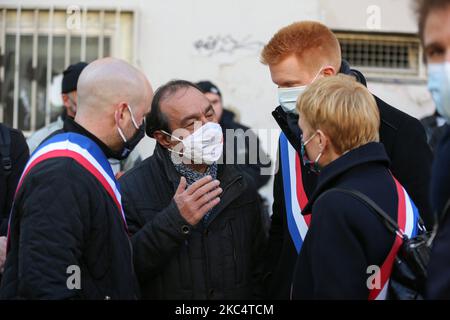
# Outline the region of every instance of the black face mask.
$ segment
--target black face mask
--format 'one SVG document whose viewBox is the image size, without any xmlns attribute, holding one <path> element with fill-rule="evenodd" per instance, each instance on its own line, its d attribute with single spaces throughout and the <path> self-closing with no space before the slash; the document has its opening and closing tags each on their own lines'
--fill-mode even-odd
<svg viewBox="0 0 450 320">
<path fill-rule="evenodd" d="M 130 139 L 126 139 L 120 128 L 119 127 L 119 132 L 121 136 L 124 141 L 124 145 L 121 151 L 117 152 L 113 152 L 112 157 L 118 160 L 122 160 L 126 159 L 145 135 L 145 117 L 144 120 L 140 126 L 138 127 L 136 132 Z M 136 129 L 136 124 L 130 107 L 128 105 L 128 108 L 131 114 L 133 124 Z"/>
<path fill-rule="evenodd" d="M 132 137 L 124 143 L 124 146 L 122 150 L 114 158 L 119 159 L 117 160 L 122 160 L 126 159 L 135 148 L 140 141 L 144 138 L 145 134 L 145 123 L 143 123 Z"/>
</svg>

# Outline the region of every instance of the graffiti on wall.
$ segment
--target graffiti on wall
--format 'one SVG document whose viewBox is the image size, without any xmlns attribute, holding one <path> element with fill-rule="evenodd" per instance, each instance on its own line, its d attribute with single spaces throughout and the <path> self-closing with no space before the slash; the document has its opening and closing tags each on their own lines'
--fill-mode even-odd
<svg viewBox="0 0 450 320">
<path fill-rule="evenodd" d="M 252 35 L 248 35 L 240 39 L 228 34 L 224 36 L 220 35 L 213 36 L 209 36 L 203 39 L 199 39 L 194 42 L 194 47 L 197 53 L 211 57 L 219 54 L 232 55 L 239 53 L 259 53 L 265 43 L 252 39 Z"/>
</svg>

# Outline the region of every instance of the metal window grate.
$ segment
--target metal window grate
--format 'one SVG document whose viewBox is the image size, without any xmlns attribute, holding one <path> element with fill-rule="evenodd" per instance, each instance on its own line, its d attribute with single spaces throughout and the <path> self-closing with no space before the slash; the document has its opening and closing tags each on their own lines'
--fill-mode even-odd
<svg viewBox="0 0 450 320">
<path fill-rule="evenodd" d="M 0 8 L 0 121 L 12 127 L 21 129 L 27 135 L 47 124 L 54 120 L 61 113 L 61 107 L 52 104 L 52 83 L 54 88 L 55 79 L 70 64 L 80 61 L 90 62 L 100 57 L 109 56 L 115 56 L 129 61 L 133 60 L 133 36 L 135 24 L 133 11 L 126 11 L 119 8 L 89 10 L 85 7 L 80 8 L 80 24 L 74 28 L 69 27 L 68 18 L 73 13 L 64 8 L 26 8 L 18 6 Z"/>
<path fill-rule="evenodd" d="M 341 45 L 342 54 L 342 58 L 348 61 L 353 66 L 364 70 L 369 74 L 384 75 L 384 76 L 417 78 L 421 77 L 421 53 L 420 41 L 416 36 L 410 35 L 391 35 L 363 33 L 348 33 L 336 32 L 338 38 Z"/>
</svg>

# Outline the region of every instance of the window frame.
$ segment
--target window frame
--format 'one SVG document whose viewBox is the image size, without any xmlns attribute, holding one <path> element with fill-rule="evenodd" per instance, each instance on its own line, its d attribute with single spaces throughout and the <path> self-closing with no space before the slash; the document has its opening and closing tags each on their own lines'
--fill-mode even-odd
<svg viewBox="0 0 450 320">
<path fill-rule="evenodd" d="M 371 32 L 348 30 L 333 30 L 340 43 L 343 39 L 347 40 L 366 41 L 370 42 L 371 40 L 375 41 L 396 42 L 417 45 L 417 63 L 416 68 L 405 69 L 399 68 L 368 67 L 366 66 L 350 65 L 353 67 L 364 73 L 368 80 L 379 82 L 388 82 L 415 84 L 421 84 L 426 83 L 426 67 L 423 61 L 423 50 L 418 35 L 413 33 L 403 33 Z M 342 59 L 346 59 L 346 57 L 342 55 Z"/>
<path fill-rule="evenodd" d="M 45 111 L 45 126 L 51 122 L 50 92 L 52 79 L 53 47 L 53 37 L 64 37 L 64 69 L 68 66 L 72 57 L 71 50 L 71 40 L 73 36 L 81 36 L 80 61 L 85 61 L 87 51 L 86 46 L 88 37 L 98 37 L 98 48 L 97 57 L 104 55 L 104 44 L 105 38 L 110 38 L 110 55 L 124 59 L 135 65 L 137 60 L 138 18 L 137 10 L 132 7 L 122 6 L 118 7 L 104 6 L 80 6 L 81 22 L 82 27 L 78 30 L 70 30 L 65 26 L 56 26 L 54 22 L 56 15 L 67 14 L 67 7 L 62 6 L 42 5 L 25 6 L 17 5 L 3 5 L 0 9 L 0 55 L 2 59 L 0 65 L 0 79 L 2 94 L 6 94 L 5 83 L 5 71 L 6 37 L 12 35 L 16 37 L 15 41 L 14 76 L 13 111 L 12 124 L 13 128 L 19 128 L 19 111 L 20 69 L 21 65 L 20 56 L 20 41 L 22 36 L 32 36 L 32 68 L 34 72 L 37 68 L 39 37 L 47 37 L 47 63 Z M 37 80 L 35 76 L 31 81 L 31 114 L 29 130 L 22 130 L 27 137 L 40 128 L 36 127 L 37 111 Z M 122 27 L 122 22 L 128 20 L 133 37 L 129 37 L 126 51 L 121 47 L 123 34 L 128 26 Z M 91 12 L 98 14 L 100 19 L 100 27 L 93 27 L 87 24 L 87 15 Z M 22 22 L 23 12 L 32 13 L 34 18 L 27 27 Z M 6 106 L 4 104 L 5 97 L 0 98 L 0 122 L 4 122 Z M 8 16 L 11 11 L 15 18 L 15 24 L 7 24 Z M 109 19 L 115 23 L 105 24 L 107 14 L 110 14 Z M 44 21 L 38 20 L 45 16 Z"/>
</svg>

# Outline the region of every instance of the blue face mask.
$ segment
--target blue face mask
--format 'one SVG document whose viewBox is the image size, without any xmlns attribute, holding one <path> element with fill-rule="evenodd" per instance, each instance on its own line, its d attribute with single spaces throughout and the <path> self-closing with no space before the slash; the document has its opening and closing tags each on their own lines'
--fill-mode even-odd
<svg viewBox="0 0 450 320">
<path fill-rule="evenodd" d="M 447 123 L 450 123 L 450 62 L 444 62 L 446 63 L 434 64 L 428 64 L 428 88 L 433 98 L 437 111 L 442 117 L 446 119 Z"/>
<path fill-rule="evenodd" d="M 305 146 L 316 136 L 317 132 L 310 137 L 307 141 L 303 142 L 303 134 L 301 137 L 301 155 L 304 166 L 309 167 L 310 171 L 311 171 L 318 174 L 321 170 L 318 162 L 320 158 L 322 155 L 322 153 L 319 153 L 319 154 L 315 160 L 316 161 L 312 161 L 307 157 Z"/>
<path fill-rule="evenodd" d="M 294 87 L 288 88 L 278 88 L 278 93 L 279 103 L 284 111 L 287 113 L 293 113 L 297 114 L 296 105 L 298 99 L 303 93 L 307 88 L 306 84 L 305 86 Z"/>
<path fill-rule="evenodd" d="M 309 85 L 304 85 L 302 86 L 286 88 L 278 88 L 278 95 L 279 103 L 284 111 L 287 113 L 293 113 L 297 114 L 296 105 L 298 100 L 306 90 Z M 312 80 L 310 84 L 314 82 L 319 76 L 323 69 L 323 66 Z"/>
</svg>

